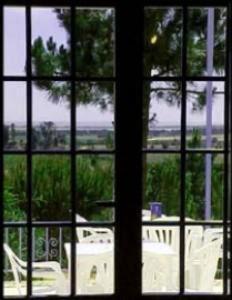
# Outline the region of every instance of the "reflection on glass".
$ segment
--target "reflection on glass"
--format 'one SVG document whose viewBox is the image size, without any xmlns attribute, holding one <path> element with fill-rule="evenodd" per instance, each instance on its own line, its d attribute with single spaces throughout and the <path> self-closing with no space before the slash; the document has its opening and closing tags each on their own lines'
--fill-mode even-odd
<svg viewBox="0 0 232 300">
<path fill-rule="evenodd" d="M 89 8 L 82 9 L 78 8 L 76 11 L 76 26 L 75 30 L 76 34 L 76 68 L 77 76 L 101 77 L 114 76 L 114 42 L 115 38 L 114 19 L 114 10 L 109 8 L 105 9 L 87 9 Z"/>
<path fill-rule="evenodd" d="M 194 76 L 206 75 L 211 76 L 213 75 L 218 76 L 224 75 L 225 71 L 226 47 L 226 8 L 196 8 L 188 10 L 188 31 L 187 50 L 187 54 L 188 74 Z M 212 49 L 212 61 L 208 62 L 212 65 L 212 73 L 207 66 L 207 59 L 210 54 L 209 49 Z M 209 50 L 207 52 L 207 45 Z"/>
<path fill-rule="evenodd" d="M 161 216 L 158 218 L 161 219 L 165 218 L 164 221 L 167 221 L 170 217 L 170 220 L 178 220 L 179 218 L 180 185 L 180 156 L 173 154 L 147 154 L 144 163 L 143 178 L 145 186 L 144 189 L 143 212 L 141 213 L 144 215 L 143 220 L 151 220 L 152 215 L 149 216 L 149 210 L 151 213 L 151 206 L 150 208 L 152 202 L 159 202 L 161 206 Z"/>
<path fill-rule="evenodd" d="M 114 197 L 113 195 L 114 185 L 114 161 L 112 156 L 108 155 L 78 155 L 76 160 L 77 166 L 77 183 L 76 187 L 77 193 L 77 213 L 83 218 L 89 221 L 108 221 L 114 218 L 112 208 L 106 208 L 100 203 L 107 201 L 112 201 Z"/>
<path fill-rule="evenodd" d="M 68 278 L 68 258 L 65 252 L 65 245 L 70 242 L 70 229 L 62 227 L 37 227 L 32 229 L 32 256 L 33 264 L 32 281 L 33 295 L 49 295 L 53 294 L 58 295 L 68 295 L 70 292 L 70 278 Z"/>
<path fill-rule="evenodd" d="M 224 88 L 224 83 L 220 82 L 189 82 L 187 85 L 187 148 L 205 148 L 209 149 L 220 148 L 224 148 L 224 99 L 225 95 Z"/>
<path fill-rule="evenodd" d="M 143 237 L 142 247 L 143 251 L 142 281 L 142 287 L 143 293 L 173 292 L 178 292 L 179 288 L 179 228 L 176 226 L 150 226 L 144 225 L 142 229 Z"/>
<path fill-rule="evenodd" d="M 186 180 L 185 184 L 186 190 L 186 217 L 196 220 L 203 220 L 207 219 L 214 220 L 222 220 L 223 207 L 224 173 L 224 162 L 223 155 L 209 154 L 198 154 L 194 153 L 192 154 L 188 154 L 186 158 Z M 211 164 L 210 170 L 206 168 L 206 162 L 208 156 L 210 156 Z"/>
<path fill-rule="evenodd" d="M 144 27 L 144 76 L 176 76 L 181 74 L 181 56 L 182 34 L 182 9 L 173 8 L 169 7 L 170 8 L 146 8 L 144 14 L 144 20 L 145 24 Z"/>
<path fill-rule="evenodd" d="M 223 254 L 223 230 L 222 226 L 197 226 L 192 225 L 190 226 L 186 226 L 185 237 L 185 259 L 186 263 L 185 268 L 185 291 L 191 293 L 222 293 L 223 289 L 223 266 L 222 262 Z"/>
<path fill-rule="evenodd" d="M 32 166 L 32 212 L 33 220 L 44 221 L 53 221 L 70 220 L 70 211 L 71 207 L 70 198 L 70 158 L 64 155 L 36 155 L 33 157 Z"/>
<path fill-rule="evenodd" d="M 70 26 L 69 28 L 70 20 L 70 9 L 65 8 L 61 9 L 55 8 L 32 8 L 32 60 L 33 74 L 39 76 L 64 76 L 70 74 Z"/>
<path fill-rule="evenodd" d="M 144 84 L 143 111 L 143 147 L 153 149 L 180 149 L 180 142 L 181 102 L 181 89 L 180 82 L 153 82 Z"/>
<path fill-rule="evenodd" d="M 83 238 L 82 242 L 76 244 L 76 294 L 112 294 L 114 291 L 114 234 L 113 230 L 105 228 L 99 228 L 93 227 L 88 229 L 94 232 Z M 65 247 L 68 258 L 69 265 L 68 269 L 70 274 L 70 244 L 66 244 Z M 83 230 L 86 229 L 84 226 Z"/>
<path fill-rule="evenodd" d="M 13 222 L 20 221 L 25 221 L 27 217 L 26 215 L 27 207 L 27 203 L 26 190 L 27 186 L 26 179 L 26 157 L 21 155 L 5 155 L 4 158 L 4 221 L 9 221 Z"/>
<path fill-rule="evenodd" d="M 5 82 L 4 85 L 4 146 L 5 150 L 25 150 L 26 146 L 26 86 L 25 82 Z"/>
<path fill-rule="evenodd" d="M 4 289 L 3 293 L 6 298 L 10 296 L 13 297 L 25 296 L 27 293 L 26 288 L 27 290 L 27 233 L 27 229 L 22 227 L 12 228 L 4 228 L 4 250 L 3 254 L 4 258 Z M 24 262 L 22 264 L 17 258 Z"/>
<path fill-rule="evenodd" d="M 4 70 L 4 75 L 10 75 L 14 76 L 19 75 L 25 75 L 26 53 L 26 45 L 25 12 L 25 8 L 17 7 L 5 7 L 4 10 Z"/>
<path fill-rule="evenodd" d="M 70 82 L 44 81 L 35 81 L 33 88 L 33 121 L 32 144 L 32 148 L 39 150 L 68 150 L 70 147 L 70 88 Z M 42 91 L 41 92 L 41 87 L 46 90 Z"/>
<path fill-rule="evenodd" d="M 76 117 L 77 136 L 76 137 L 77 147 L 80 149 L 99 149 L 103 150 L 108 149 L 114 149 L 114 84 L 110 82 L 81 82 L 76 84 L 76 98 L 77 102 Z"/>
</svg>

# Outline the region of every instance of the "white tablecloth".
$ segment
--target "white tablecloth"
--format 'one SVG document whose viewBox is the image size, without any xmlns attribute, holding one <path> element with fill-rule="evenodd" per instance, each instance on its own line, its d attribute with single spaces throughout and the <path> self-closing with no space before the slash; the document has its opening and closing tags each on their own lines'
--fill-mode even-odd
<svg viewBox="0 0 232 300">
<path fill-rule="evenodd" d="M 101 254 L 115 250 L 114 249 L 114 244 L 112 243 L 76 243 L 76 255 L 96 255 Z M 175 253 L 172 248 L 168 245 L 163 243 L 157 243 L 148 241 L 144 241 L 142 247 L 143 251 L 148 252 L 150 252 L 159 255 L 157 254 L 164 255 L 175 255 Z M 71 243 L 65 243 L 65 248 L 68 259 L 70 256 Z"/>
</svg>

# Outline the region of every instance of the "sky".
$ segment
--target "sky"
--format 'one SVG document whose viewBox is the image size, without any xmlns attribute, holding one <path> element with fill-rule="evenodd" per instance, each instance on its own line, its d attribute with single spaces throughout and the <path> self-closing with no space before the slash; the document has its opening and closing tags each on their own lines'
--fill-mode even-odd
<svg viewBox="0 0 232 300">
<path fill-rule="evenodd" d="M 25 40 L 25 10 L 22 8 L 11 8 L 4 9 L 4 62 L 4 71 L 5 75 L 24 75 L 26 41 Z M 59 24 L 55 14 L 51 8 L 32 8 L 32 40 L 40 36 L 46 41 L 51 35 L 59 46 L 61 44 L 66 44 L 67 36 L 65 31 Z M 58 104 L 54 104 L 49 101 L 46 92 L 37 89 L 33 86 L 33 121 L 36 122 L 50 121 L 62 123 L 70 123 L 70 112 L 66 103 Z M 9 123 L 14 122 L 26 123 L 26 85 L 22 82 L 6 82 L 4 88 L 4 106 L 5 122 Z M 151 114 L 157 113 L 157 121 L 156 125 L 160 126 L 171 125 L 175 125 L 179 126 L 180 122 L 180 109 L 175 106 L 169 106 L 161 101 L 157 102 L 157 100 L 153 98 L 151 108 Z M 78 106 L 77 111 L 77 120 L 81 123 L 103 123 L 110 124 L 113 120 L 113 115 L 112 110 L 102 112 L 92 104 L 87 106 Z M 192 113 L 192 107 L 189 103 L 187 107 L 187 125 L 202 125 L 206 124 L 206 115 L 205 110 L 199 113 Z M 213 108 L 213 124 L 223 124 L 223 96 L 218 96 L 215 100 Z M 218 87 L 221 91 L 222 86 Z"/>
</svg>

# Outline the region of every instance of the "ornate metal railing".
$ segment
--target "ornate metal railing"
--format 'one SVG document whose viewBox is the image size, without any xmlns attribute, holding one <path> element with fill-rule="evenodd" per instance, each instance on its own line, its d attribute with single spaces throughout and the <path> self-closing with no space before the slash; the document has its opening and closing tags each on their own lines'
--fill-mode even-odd
<svg viewBox="0 0 232 300">
<path fill-rule="evenodd" d="M 39 228 L 39 233 L 37 228 L 32 228 L 32 261 L 49 261 L 54 260 L 59 262 L 63 268 L 66 264 L 66 260 L 63 245 L 67 240 L 67 236 L 65 236 L 64 231 L 65 229 L 61 227 L 56 228 L 56 232 L 51 232 L 51 228 L 47 227 Z M 5 228 L 4 238 L 4 242 L 10 245 L 10 246 L 18 257 L 23 260 L 26 260 L 26 246 L 27 248 L 26 239 L 25 228 L 21 227 L 13 229 L 15 230 L 12 233 L 10 228 Z M 9 260 L 5 254 L 4 261 L 4 271 L 9 272 L 11 270 Z"/>
</svg>

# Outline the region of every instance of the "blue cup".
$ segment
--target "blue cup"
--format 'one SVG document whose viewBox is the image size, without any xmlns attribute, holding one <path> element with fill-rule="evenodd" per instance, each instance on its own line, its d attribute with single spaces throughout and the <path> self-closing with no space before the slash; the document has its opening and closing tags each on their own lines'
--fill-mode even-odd
<svg viewBox="0 0 232 300">
<path fill-rule="evenodd" d="M 161 217 L 162 213 L 162 203 L 160 202 L 151 202 L 150 204 L 151 216 L 151 220 L 157 219 L 157 218 Z"/>
</svg>

